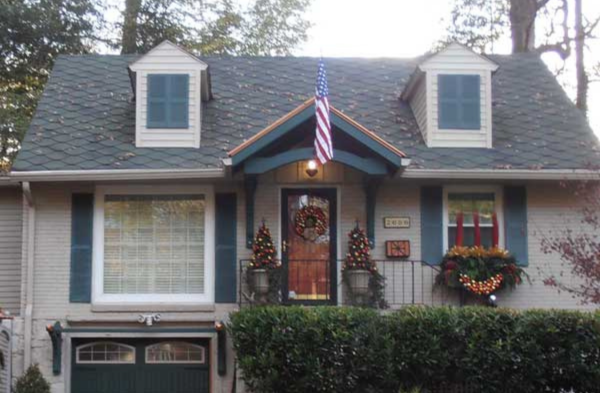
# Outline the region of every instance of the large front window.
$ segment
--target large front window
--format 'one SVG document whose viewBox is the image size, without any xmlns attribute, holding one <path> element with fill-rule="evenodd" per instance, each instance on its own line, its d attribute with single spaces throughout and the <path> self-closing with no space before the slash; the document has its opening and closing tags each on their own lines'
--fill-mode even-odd
<svg viewBox="0 0 600 393">
<path fill-rule="evenodd" d="M 100 301 L 191 301 L 209 300 L 210 295 L 208 286 L 211 269 L 208 265 L 207 246 L 208 239 L 207 216 L 208 211 L 207 194 L 201 193 L 164 194 L 158 193 L 136 193 L 133 188 L 131 193 L 111 193 L 110 190 L 97 196 L 102 227 L 102 241 L 100 245 L 101 264 L 98 270 L 101 279 L 97 280 Z"/>
</svg>

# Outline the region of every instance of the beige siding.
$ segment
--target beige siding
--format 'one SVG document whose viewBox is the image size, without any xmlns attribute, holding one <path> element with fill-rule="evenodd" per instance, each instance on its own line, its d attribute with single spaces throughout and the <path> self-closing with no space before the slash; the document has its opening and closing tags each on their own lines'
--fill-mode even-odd
<svg viewBox="0 0 600 393">
<path fill-rule="evenodd" d="M 35 186 L 33 191 L 36 201 L 35 256 L 33 346 L 32 360 L 41 364 L 43 372 L 51 381 L 54 393 L 65 392 L 66 373 L 56 377 L 51 374 L 51 344 L 43 327 L 58 320 L 68 326 L 139 326 L 135 321 L 141 310 L 97 312 L 90 305 L 68 303 L 71 225 L 70 198 L 73 192 L 92 189 L 88 186 L 60 184 L 56 185 Z M 417 264 L 415 271 L 415 292 L 412 291 L 412 274 L 402 262 L 385 259 L 385 240 L 409 240 L 411 244 L 411 259 L 417 261 L 421 259 L 420 190 L 419 184 L 409 181 L 383 183 L 379 190 L 375 216 L 376 242 L 373 257 L 379 260 L 379 268 L 389 277 L 386 298 L 392 304 L 411 302 L 413 295 L 416 303 L 458 305 L 455 294 L 445 294 L 433 286 L 434 270 Z M 554 255 L 546 255 L 541 251 L 540 240 L 551 231 L 565 226 L 565 221 L 579 228 L 579 222 L 574 200 L 565 193 L 557 191 L 556 184 L 533 185 L 528 188 L 529 240 L 530 266 L 527 270 L 532 278 L 532 284 L 525 283 L 514 292 L 507 291 L 499 294 L 500 305 L 518 308 L 582 308 L 575 299 L 543 285 L 544 272 L 560 268 L 560 260 Z M 348 169 L 333 171 L 321 181 L 310 183 L 314 187 L 337 187 L 340 207 L 338 256 L 342 259 L 347 249 L 347 234 L 358 221 L 364 227 L 366 216 L 365 197 L 361 175 Z M 260 177 L 256 193 L 255 228 L 264 217 L 272 231 L 278 250 L 280 245 L 280 191 L 282 187 L 304 187 L 308 184 L 290 177 L 286 183 L 281 183 L 275 173 Z M 163 319 L 160 326 L 212 326 L 215 320 L 225 320 L 235 305 L 217 305 L 215 309 L 204 312 L 174 311 L 161 312 Z M 251 253 L 245 246 L 245 204 L 241 178 L 239 182 L 215 184 L 215 192 L 238 192 L 238 259 L 247 258 Z M 388 216 L 406 216 L 411 218 L 410 229 L 387 229 L 383 227 L 383 218 Z M 17 336 L 15 370 L 21 370 L 23 346 L 22 331 Z M 224 389 L 230 382 L 230 373 L 227 378 L 216 378 L 215 383 Z"/>
<path fill-rule="evenodd" d="M 0 188 L 0 308 L 5 309 L 15 315 L 19 313 L 20 309 L 21 285 L 20 286 L 21 274 L 22 221 L 22 198 L 20 188 Z"/>
<path fill-rule="evenodd" d="M 9 341 L 7 336 L 8 332 L 8 326 L 6 331 L 3 330 L 2 324 L 0 321 L 0 356 L 3 366 L 4 367 L 0 367 L 0 393 L 6 393 L 8 392 L 7 388 L 10 384 L 8 372 L 8 365 L 11 360 L 9 352 Z"/>
<path fill-rule="evenodd" d="M 591 230 L 581 223 L 580 202 L 569 192 L 554 184 L 533 185 L 528 187 L 528 226 L 529 266 L 527 270 L 532 280 L 531 285 L 526 283 L 517 288 L 514 292 L 508 293 L 504 296 L 501 304 L 508 307 L 525 308 L 537 307 L 544 308 L 563 308 L 570 309 L 591 307 L 583 305 L 567 293 L 560 293 L 555 289 L 544 285 L 542 281 L 551 274 L 558 275 L 564 272 L 564 283 L 577 285 L 579 281 L 571 275 L 568 266 L 564 266 L 561 260 L 557 254 L 545 254 L 542 250 L 542 239 L 558 236 L 565 230 L 572 230 L 576 233 Z"/>
<path fill-rule="evenodd" d="M 420 130 L 423 135 L 424 140 L 428 141 L 428 111 L 427 104 L 427 76 L 428 75 L 424 74 L 421 80 L 415 88 L 416 89 L 413 97 L 410 102 L 411 108 L 416 119 Z"/>
</svg>

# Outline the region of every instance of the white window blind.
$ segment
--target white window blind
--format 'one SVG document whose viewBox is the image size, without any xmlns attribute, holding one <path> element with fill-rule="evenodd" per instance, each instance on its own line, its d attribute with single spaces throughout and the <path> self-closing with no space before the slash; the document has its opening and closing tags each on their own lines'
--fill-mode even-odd
<svg viewBox="0 0 600 393">
<path fill-rule="evenodd" d="M 155 195 L 106 195 L 105 199 L 104 232 L 104 281 L 103 285 L 105 294 L 203 294 L 205 268 L 204 253 L 205 231 L 205 198 L 201 195 L 179 195 L 173 196 Z"/>
</svg>

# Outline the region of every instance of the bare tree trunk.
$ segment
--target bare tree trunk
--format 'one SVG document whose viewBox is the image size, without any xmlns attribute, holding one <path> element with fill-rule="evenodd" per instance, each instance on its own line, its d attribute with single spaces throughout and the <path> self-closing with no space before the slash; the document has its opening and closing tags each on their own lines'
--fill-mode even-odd
<svg viewBox="0 0 600 393">
<path fill-rule="evenodd" d="M 528 52 L 535 50 L 535 19 L 540 6 L 537 0 L 510 0 L 510 10 L 509 14 L 511 27 L 512 39 L 512 49 L 513 53 Z"/>
<path fill-rule="evenodd" d="M 576 106 L 587 115 L 588 104 L 587 101 L 589 83 L 589 79 L 585 69 L 584 57 L 585 37 L 585 33 L 583 25 L 582 0 L 575 0 L 575 44 L 576 66 L 577 87 L 576 102 Z"/>
<path fill-rule="evenodd" d="M 122 34 L 122 47 L 121 54 L 128 54 L 137 53 L 137 22 L 142 0 L 125 0 L 125 5 L 124 20 Z"/>
</svg>

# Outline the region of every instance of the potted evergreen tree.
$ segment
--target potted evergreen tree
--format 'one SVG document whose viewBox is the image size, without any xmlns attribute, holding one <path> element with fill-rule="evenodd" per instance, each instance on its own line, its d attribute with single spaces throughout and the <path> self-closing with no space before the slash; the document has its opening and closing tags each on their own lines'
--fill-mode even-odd
<svg viewBox="0 0 600 393">
<path fill-rule="evenodd" d="M 346 281 L 353 295 L 358 296 L 366 296 L 369 292 L 369 285 L 371 278 L 376 270 L 375 264 L 372 260 L 370 254 L 370 247 L 369 242 L 365 233 L 358 225 L 348 234 L 349 238 L 349 247 L 343 268 Z"/>
<path fill-rule="evenodd" d="M 264 296 L 268 294 L 270 287 L 269 277 L 270 271 L 279 267 L 280 265 L 277 259 L 277 253 L 269 229 L 263 220 L 262 224 L 259 228 L 254 240 L 252 248 L 253 252 L 250 263 L 248 267 L 248 272 L 250 275 L 250 284 L 255 294 L 259 296 Z"/>
</svg>

